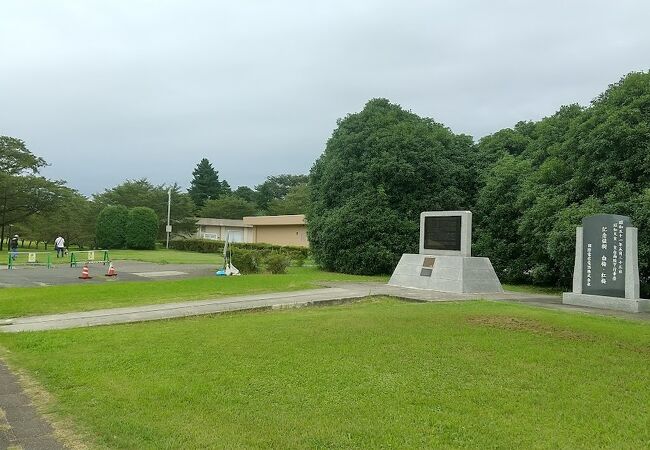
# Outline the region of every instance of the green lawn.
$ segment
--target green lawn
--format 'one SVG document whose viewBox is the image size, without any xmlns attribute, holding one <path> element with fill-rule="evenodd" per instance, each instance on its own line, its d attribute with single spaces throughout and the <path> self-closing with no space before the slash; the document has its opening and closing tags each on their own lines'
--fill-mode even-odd
<svg viewBox="0 0 650 450">
<path fill-rule="evenodd" d="M 119 250 L 109 250 L 109 258 L 114 261 L 121 260 L 129 260 L 158 263 L 161 264 L 213 264 L 218 265 L 223 264 L 223 258 L 221 254 L 192 252 L 169 249 L 143 250 L 131 250 L 121 249 Z M 68 255 L 63 258 L 57 258 L 54 253 L 51 259 L 54 264 L 70 264 L 70 256 Z M 95 259 L 101 259 L 101 253 L 95 252 Z M 85 257 L 84 252 L 79 253 Z M 27 259 L 25 255 L 23 259 Z"/>
<path fill-rule="evenodd" d="M 291 291 L 319 287 L 318 282 L 331 281 L 386 281 L 387 277 L 367 277 L 325 272 L 313 267 L 290 267 L 287 274 L 280 275 L 264 274 L 247 275 L 239 277 L 205 277 L 177 280 L 134 282 L 118 282 L 93 285 L 68 285 L 44 287 L 12 288 L 0 288 L 0 319 L 4 318 L 72 311 L 78 311 L 149 304 L 166 303 L 183 300 L 217 298 L 226 296 L 267 292 Z"/>
<path fill-rule="evenodd" d="M 245 313 L 73 330 L 0 335 L 0 344 L 10 365 L 24 370 L 54 396 L 43 408 L 58 422 L 73 423 L 73 430 L 93 448 L 297 448 L 648 448 L 650 441 L 650 324 L 551 311 L 518 305 L 486 302 L 442 303 L 409 303 L 388 299 L 371 299 L 355 304 L 265 312 Z"/>
</svg>

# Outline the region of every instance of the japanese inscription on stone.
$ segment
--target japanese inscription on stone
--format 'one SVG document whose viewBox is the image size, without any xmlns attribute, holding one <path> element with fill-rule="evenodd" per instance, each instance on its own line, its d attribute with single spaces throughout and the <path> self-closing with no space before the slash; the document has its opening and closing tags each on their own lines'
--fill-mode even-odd
<svg viewBox="0 0 650 450">
<path fill-rule="evenodd" d="M 582 221 L 583 233 L 583 294 L 600 295 L 625 298 L 625 228 L 632 226 L 630 218 L 626 216 L 605 214 L 584 217 Z"/>
</svg>

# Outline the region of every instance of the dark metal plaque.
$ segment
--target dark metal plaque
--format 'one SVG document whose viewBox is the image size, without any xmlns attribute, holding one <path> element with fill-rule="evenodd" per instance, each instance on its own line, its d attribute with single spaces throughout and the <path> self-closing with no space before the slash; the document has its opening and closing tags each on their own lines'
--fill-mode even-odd
<svg viewBox="0 0 650 450">
<path fill-rule="evenodd" d="M 424 268 L 421 268 L 420 276 L 430 277 L 432 274 L 432 270 L 434 269 L 422 267 Z"/>
<path fill-rule="evenodd" d="M 584 294 L 599 295 L 625 298 L 625 271 L 626 243 L 625 228 L 632 226 L 630 218 L 622 215 L 601 214 L 583 218 L 582 222 L 583 232 L 583 282 L 582 289 Z"/>
<path fill-rule="evenodd" d="M 424 248 L 428 250 L 444 250 L 461 251 L 461 216 L 433 216 L 424 218 Z"/>
</svg>

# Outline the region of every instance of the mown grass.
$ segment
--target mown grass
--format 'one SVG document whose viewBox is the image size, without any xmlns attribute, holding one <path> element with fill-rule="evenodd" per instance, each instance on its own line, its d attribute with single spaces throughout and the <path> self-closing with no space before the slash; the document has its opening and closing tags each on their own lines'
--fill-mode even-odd
<svg viewBox="0 0 650 450">
<path fill-rule="evenodd" d="M 387 281 L 386 277 L 366 277 L 326 272 L 313 267 L 290 267 L 287 274 L 259 274 L 236 277 L 202 277 L 189 279 L 108 283 L 93 285 L 69 285 L 42 287 L 12 288 L 0 288 L 0 318 L 5 318 L 74 311 L 84 311 L 107 308 L 166 303 L 185 300 L 208 299 L 236 295 L 298 290 L 319 287 L 318 282 L 335 281 Z"/>
<path fill-rule="evenodd" d="M 650 324 L 563 313 L 510 304 L 483 302 L 419 304 L 386 299 L 371 299 L 360 303 L 318 308 L 227 315 L 94 328 L 8 335 L 0 333 L 0 345 L 7 349 L 6 357 L 14 367 L 23 368 L 54 396 L 44 409 L 57 420 L 73 421 L 75 430 L 94 448 L 296 448 L 649 448 L 650 438 Z"/>
<path fill-rule="evenodd" d="M 118 250 L 109 250 L 109 258 L 114 261 L 125 260 L 148 262 L 163 264 L 213 264 L 218 265 L 223 264 L 223 259 L 222 255 L 214 253 L 202 253 L 176 250 L 172 249 L 140 250 L 116 249 Z M 70 264 L 70 256 L 69 254 L 62 258 L 57 258 L 54 254 L 51 259 L 52 263 L 57 264 Z M 101 259 L 102 255 L 100 252 L 95 252 L 95 259 Z M 80 251 L 79 255 L 85 258 L 85 251 Z"/>
</svg>

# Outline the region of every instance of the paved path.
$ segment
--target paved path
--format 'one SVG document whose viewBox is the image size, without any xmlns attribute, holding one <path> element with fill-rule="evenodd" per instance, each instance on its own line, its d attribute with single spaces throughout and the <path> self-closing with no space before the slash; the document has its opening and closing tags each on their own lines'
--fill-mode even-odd
<svg viewBox="0 0 650 450">
<path fill-rule="evenodd" d="M 338 288 L 324 288 L 310 290 L 229 297 L 217 299 L 194 301 L 88 311 L 19 318 L 0 321 L 0 332 L 35 331 L 93 326 L 174 318 L 219 313 L 233 311 L 303 306 L 320 303 L 334 302 L 362 297 L 368 295 L 364 291 Z"/>
<path fill-rule="evenodd" d="M 115 260 L 114 265 L 118 273 L 117 278 L 105 277 L 107 267 L 100 263 L 89 265 L 90 274 L 93 278 L 89 280 L 82 280 L 78 278 L 81 273 L 82 267 L 72 268 L 65 264 L 59 265 L 49 269 L 44 267 L 18 267 L 8 271 L 5 265 L 0 265 L 0 288 L 7 287 L 27 287 L 76 284 L 101 284 L 109 282 L 165 280 L 197 277 L 214 275 L 215 270 L 220 266 L 216 263 L 212 264 L 160 264 L 148 262 Z"/>
<path fill-rule="evenodd" d="M 498 294 L 458 294 L 394 287 L 379 283 L 329 283 L 327 288 L 288 292 L 283 292 L 240 296 L 203 300 L 140 306 L 46 315 L 0 320 L 0 332 L 38 331 L 146 321 L 246 310 L 294 307 L 351 300 L 373 295 L 386 295 L 421 301 L 455 301 L 480 299 L 524 303 L 540 307 L 646 320 L 650 320 L 650 313 L 633 314 L 562 305 L 559 296 L 510 292 Z"/>
<path fill-rule="evenodd" d="M 10 372 L 6 365 L 0 360 L 0 449 L 15 448 L 23 450 L 63 450 L 64 446 L 57 441 L 52 428 L 42 417 L 31 403 L 29 398 L 23 391 L 16 376 Z"/>
</svg>

